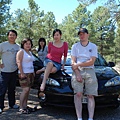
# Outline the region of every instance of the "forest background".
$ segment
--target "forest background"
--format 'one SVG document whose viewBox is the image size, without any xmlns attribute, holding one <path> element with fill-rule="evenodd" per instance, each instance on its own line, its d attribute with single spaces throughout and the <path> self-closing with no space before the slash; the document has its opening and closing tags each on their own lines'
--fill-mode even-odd
<svg viewBox="0 0 120 120">
<path fill-rule="evenodd" d="M 54 12 L 48 11 L 50 12 L 45 13 L 44 10 L 41 10 L 39 5 L 33 0 L 28 0 L 28 8 L 24 9 L 20 9 L 18 8 L 15 12 L 14 10 L 14 14 L 10 13 L 10 5 L 12 4 L 12 0 L 1 0 L 0 5 L 0 43 L 7 40 L 7 38 L 6 34 L 9 29 L 15 29 L 18 33 L 17 43 L 19 43 L 20 44 L 22 39 L 28 37 L 32 39 L 33 41 L 34 46 L 36 49 L 38 45 L 38 41 L 40 37 L 44 37 L 48 44 L 48 42 L 53 40 L 52 34 L 53 30 L 57 28 L 61 29 L 62 33 L 63 33 L 62 38 L 62 40 L 67 41 L 69 45 L 69 49 L 71 49 L 71 47 L 75 42 L 79 41 L 78 35 L 77 35 L 79 28 L 84 27 L 88 29 L 90 34 L 89 40 L 94 43 L 97 44 L 99 53 L 103 55 L 106 59 L 107 61 L 120 62 L 120 1 L 118 0 L 108 0 L 104 1 L 104 4 L 97 7 L 96 8 L 93 12 L 89 11 L 88 8 L 91 4 L 93 4 L 97 2 L 97 0 L 77 0 L 79 4 L 77 8 L 71 13 L 66 16 L 65 17 L 62 21 L 62 23 L 57 24 L 55 17 Z"/>
</svg>

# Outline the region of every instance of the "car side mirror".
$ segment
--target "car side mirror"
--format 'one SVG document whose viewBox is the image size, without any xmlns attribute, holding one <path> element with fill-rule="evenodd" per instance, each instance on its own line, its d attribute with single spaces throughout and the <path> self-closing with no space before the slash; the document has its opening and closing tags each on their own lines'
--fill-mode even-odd
<svg viewBox="0 0 120 120">
<path fill-rule="evenodd" d="M 115 65 L 115 63 L 113 62 L 109 62 L 108 65 L 110 67 L 114 67 Z"/>
</svg>

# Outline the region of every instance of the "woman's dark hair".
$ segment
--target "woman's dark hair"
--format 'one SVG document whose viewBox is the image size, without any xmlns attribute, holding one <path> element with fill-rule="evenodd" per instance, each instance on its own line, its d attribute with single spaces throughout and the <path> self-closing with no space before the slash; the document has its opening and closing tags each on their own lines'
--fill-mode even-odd
<svg viewBox="0 0 120 120">
<path fill-rule="evenodd" d="M 14 30 L 10 30 L 7 32 L 7 36 L 8 36 L 10 32 L 16 33 L 15 34 L 17 37 L 17 32 Z"/>
<path fill-rule="evenodd" d="M 41 49 L 40 42 L 44 42 L 45 43 L 43 47 L 43 51 L 42 49 L 43 52 L 46 45 L 46 41 L 45 38 L 40 38 L 38 42 L 39 47 L 38 48 L 38 53 Z"/>
<path fill-rule="evenodd" d="M 53 36 L 54 38 L 54 34 L 57 32 L 59 32 L 60 35 L 62 35 L 62 33 L 60 29 L 55 29 L 53 32 Z"/>
<path fill-rule="evenodd" d="M 31 45 L 32 48 L 33 45 L 32 40 L 29 38 L 24 38 L 21 43 L 21 48 L 25 49 L 24 48 L 24 44 L 28 41 L 30 41 Z"/>
</svg>

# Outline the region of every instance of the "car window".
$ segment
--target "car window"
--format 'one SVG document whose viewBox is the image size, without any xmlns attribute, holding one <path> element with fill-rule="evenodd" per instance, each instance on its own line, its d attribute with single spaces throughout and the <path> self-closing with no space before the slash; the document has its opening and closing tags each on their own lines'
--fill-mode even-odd
<svg viewBox="0 0 120 120">
<path fill-rule="evenodd" d="M 71 50 L 68 50 L 68 51 L 67 55 L 70 56 L 71 54 Z"/>
<path fill-rule="evenodd" d="M 70 64 L 71 66 L 71 58 L 67 58 L 65 65 L 69 66 Z"/>
<path fill-rule="evenodd" d="M 37 67 L 42 68 L 43 67 L 43 63 L 34 53 L 33 55 L 34 59 L 33 63 L 34 67 Z"/>
</svg>

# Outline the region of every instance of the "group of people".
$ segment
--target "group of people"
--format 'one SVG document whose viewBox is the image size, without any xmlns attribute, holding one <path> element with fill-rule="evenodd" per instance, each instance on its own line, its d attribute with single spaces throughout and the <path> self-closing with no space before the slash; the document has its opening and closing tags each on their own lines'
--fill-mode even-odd
<svg viewBox="0 0 120 120">
<path fill-rule="evenodd" d="M 1 70 L 0 89 L 0 112 L 1 114 L 4 108 L 4 98 L 7 90 L 8 95 L 9 107 L 14 109 L 19 108 L 19 112 L 23 113 L 24 114 L 29 113 L 27 103 L 30 90 L 31 86 L 33 85 L 34 79 L 35 74 L 38 74 L 44 71 L 44 75 L 42 83 L 40 87 L 40 91 L 42 92 L 45 90 L 46 82 L 50 73 L 55 73 L 60 70 L 63 69 L 66 61 L 68 49 L 68 43 L 61 40 L 62 34 L 61 30 L 56 28 L 53 32 L 53 41 L 48 43 L 48 47 L 46 44 L 46 40 L 44 38 L 40 38 L 38 42 L 38 50 L 37 48 L 38 57 L 40 58 L 44 65 L 44 67 L 34 73 L 34 68 L 33 64 L 34 58 L 32 54 L 32 40 L 28 38 L 23 39 L 21 43 L 21 47 L 17 45 L 15 41 L 17 37 L 17 32 L 14 30 L 9 30 L 7 34 L 8 38 L 8 41 L 0 44 L 0 50 L 2 61 L 0 65 Z M 94 97 L 99 93 L 97 93 L 98 85 L 97 80 L 94 69 L 94 63 L 97 57 L 97 46 L 93 43 L 88 40 L 89 36 L 88 30 L 85 28 L 80 28 L 79 32 L 78 30 L 78 35 L 80 39 L 80 41 L 76 43 L 72 46 L 71 52 L 71 56 L 72 64 L 71 64 L 73 71 L 71 82 L 74 92 L 74 102 L 77 116 L 78 120 L 82 120 L 82 98 L 83 94 L 87 95 L 88 99 L 88 110 L 89 116 L 88 120 L 93 120 L 95 105 Z M 16 74 L 18 71 L 19 78 L 19 82 L 22 89 L 22 93 L 20 95 L 20 104 L 19 106 L 15 104 L 15 93 L 16 79 Z M 63 55 L 63 63 L 61 66 L 61 59 Z M 85 90 L 83 90 L 84 86 L 85 84 Z"/>
</svg>

